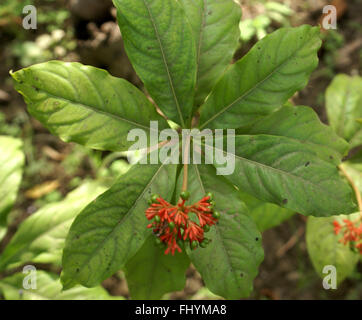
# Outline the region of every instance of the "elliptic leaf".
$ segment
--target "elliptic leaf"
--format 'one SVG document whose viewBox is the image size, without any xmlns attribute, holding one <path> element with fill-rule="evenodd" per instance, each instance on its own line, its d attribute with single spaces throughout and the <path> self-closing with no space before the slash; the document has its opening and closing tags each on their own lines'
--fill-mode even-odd
<svg viewBox="0 0 362 320">
<path fill-rule="evenodd" d="M 7 268 L 13 268 L 27 262 L 60 264 L 64 243 L 70 227 L 74 219 L 77 215 L 91 201 L 106 190 L 106 186 L 102 183 L 93 181 L 85 183 L 75 190 L 70 193 L 64 200 L 57 203 L 48 204 L 33 214 L 23 222 L 3 252 L 0 256 L 0 270 Z"/>
<path fill-rule="evenodd" d="M 76 282 L 88 287 L 94 286 L 110 276 L 123 267 L 131 257 L 135 255 L 151 232 L 147 227 L 148 221 L 145 216 L 145 211 L 148 206 L 148 201 L 152 193 L 162 194 L 165 199 L 170 199 L 174 189 L 176 173 L 176 165 L 165 165 L 135 165 L 124 175 L 106 192 L 100 196 L 85 208 L 77 217 L 73 223 L 67 238 L 63 255 L 63 268 L 62 281 L 64 286 L 68 287 Z"/>
<path fill-rule="evenodd" d="M 345 180 L 341 178 L 336 166 L 339 162 L 347 146 L 334 132 L 318 121 L 314 121 L 310 114 L 311 110 L 301 107 L 284 107 L 286 108 L 261 120 L 256 125 L 248 134 L 235 136 L 235 152 L 228 155 L 235 158 L 235 168 L 234 173 L 224 176 L 242 191 L 246 192 L 263 201 L 270 202 L 306 215 L 326 216 L 344 213 L 347 214 L 356 211 L 356 206 L 351 188 Z M 288 108 L 293 111 L 293 115 L 297 120 L 290 119 L 292 126 L 286 124 L 280 125 L 278 119 L 282 112 L 288 112 Z M 214 160 L 214 166 L 223 167 Z M 265 119 L 265 127 L 262 125 Z M 220 146 L 217 151 L 221 152 Z M 226 140 L 227 136 L 222 139 Z"/>
<path fill-rule="evenodd" d="M 232 0 L 181 0 L 193 30 L 197 53 L 197 78 L 195 102 L 196 107 L 201 105 L 213 87 L 222 75 L 226 68 L 231 62 L 233 55 L 237 48 L 240 36 L 239 25 L 241 17 L 241 6 Z"/>
<path fill-rule="evenodd" d="M 196 49 L 191 27 L 179 2 L 175 0 L 113 0 L 118 12 L 118 21 L 127 53 L 132 64 L 151 96 L 162 111 L 172 120 L 184 127 L 191 123 L 191 117 L 196 77 Z"/>
<path fill-rule="evenodd" d="M 207 287 L 215 294 L 222 296 L 227 299 L 239 299 L 243 297 L 247 297 L 253 289 L 253 281 L 257 274 L 259 265 L 263 259 L 263 250 L 261 244 L 261 236 L 255 224 L 249 215 L 246 205 L 241 201 L 237 190 L 222 177 L 216 175 L 215 169 L 209 165 L 194 165 L 190 167 L 189 176 L 188 189 L 191 194 L 190 203 L 198 201 L 208 192 L 212 192 L 216 203 L 215 208 L 222 214 L 217 224 L 211 228 L 209 232 L 204 235 L 212 241 L 206 248 L 198 248 L 194 250 L 189 249 L 187 252 L 192 262 L 201 275 Z"/>
<path fill-rule="evenodd" d="M 7 216 L 15 201 L 22 176 L 22 169 L 25 159 L 22 149 L 22 144 L 21 140 L 15 138 L 4 136 L 0 136 L 0 210 L 0 225 L 5 226 L 7 221 Z"/>
<path fill-rule="evenodd" d="M 259 41 L 241 60 L 230 67 L 215 87 L 205 103 L 201 108 L 200 123 L 200 128 L 237 128 L 245 126 L 281 107 L 294 93 L 305 86 L 311 73 L 318 64 L 317 52 L 321 44 L 318 28 L 306 25 L 295 28 L 281 28 Z"/>
<path fill-rule="evenodd" d="M 180 253 L 176 252 L 174 256 L 164 254 L 165 248 L 161 245 L 156 245 L 156 237 L 152 234 L 145 242 L 141 249 L 128 261 L 125 267 L 126 278 L 132 299 L 137 300 L 142 300 L 146 299 L 155 300 L 160 299 L 165 293 L 184 289 L 186 280 L 185 273 L 190 263 L 189 259 L 184 252 Z"/>
<path fill-rule="evenodd" d="M 104 70 L 76 63 L 56 61 L 50 61 L 17 71 L 11 75 L 15 80 L 15 89 L 24 96 L 30 113 L 47 127 L 51 132 L 67 142 L 75 142 L 96 149 L 115 151 L 126 151 L 135 142 L 127 141 L 128 132 L 132 129 L 141 129 L 148 133 L 150 132 L 150 120 L 159 121 L 159 129 L 168 127 L 166 121 L 161 117 L 148 99 L 135 87 L 127 81 L 112 76 Z"/>
<path fill-rule="evenodd" d="M 304 106 L 286 106 L 264 118 L 259 120 L 249 129 L 244 131 L 244 133 L 251 134 L 264 134 L 276 136 L 282 136 L 298 140 L 309 146 L 315 153 L 320 158 L 338 165 L 347 153 L 349 148 L 347 143 L 336 135 L 332 128 L 321 123 L 320 119 L 315 112 L 311 108 Z"/>
<path fill-rule="evenodd" d="M 339 74 L 334 79 L 327 89 L 326 92 L 326 106 L 329 122 L 332 127 L 337 133 L 339 135 L 350 142 L 351 147 L 355 147 L 362 144 L 362 124 L 357 121 L 357 119 L 362 117 L 362 77 L 352 77 L 343 74 Z"/>
</svg>

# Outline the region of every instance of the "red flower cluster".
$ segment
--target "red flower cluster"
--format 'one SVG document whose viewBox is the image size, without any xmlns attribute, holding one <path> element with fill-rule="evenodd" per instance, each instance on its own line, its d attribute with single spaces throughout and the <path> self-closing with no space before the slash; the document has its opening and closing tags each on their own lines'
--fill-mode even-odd
<svg viewBox="0 0 362 320">
<path fill-rule="evenodd" d="M 189 192 L 185 191 L 181 193 L 181 199 L 177 205 L 172 205 L 158 195 L 153 195 L 150 201 L 150 207 L 145 211 L 147 220 L 154 220 L 147 227 L 153 229 L 153 233 L 157 236 L 156 242 L 165 244 L 167 247 L 164 254 L 172 253 L 173 256 L 176 251 L 182 252 L 182 248 L 188 241 L 192 250 L 199 246 L 205 248 L 211 240 L 204 238 L 204 233 L 210 230 L 210 227 L 216 223 L 220 215 L 218 212 L 213 209 L 214 205 L 211 192 L 199 201 L 191 205 L 185 205 L 186 200 L 189 198 Z M 191 212 L 195 214 L 198 220 L 198 224 L 190 219 L 189 214 Z"/>
<path fill-rule="evenodd" d="M 337 236 L 342 230 L 343 234 L 343 237 L 339 241 L 345 245 L 349 243 L 351 247 L 351 248 L 357 250 L 361 255 L 362 253 L 362 224 L 359 220 L 355 221 L 351 221 L 347 219 L 343 219 L 344 224 L 340 224 L 336 219 L 333 223 L 334 227 L 334 231 Z"/>
</svg>

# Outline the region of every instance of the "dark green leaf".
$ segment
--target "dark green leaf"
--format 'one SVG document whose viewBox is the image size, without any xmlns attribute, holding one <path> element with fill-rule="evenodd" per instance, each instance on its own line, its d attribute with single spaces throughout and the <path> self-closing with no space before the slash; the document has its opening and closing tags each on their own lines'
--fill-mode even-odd
<svg viewBox="0 0 362 320">
<path fill-rule="evenodd" d="M 97 149 L 115 151 L 126 151 L 134 142 L 127 141 L 128 132 L 132 129 L 142 129 L 148 134 L 150 130 L 150 120 L 159 121 L 159 129 L 168 127 L 166 121 L 158 115 L 155 109 L 142 92 L 125 80 L 113 77 L 103 70 L 82 64 L 57 61 L 51 61 L 23 69 L 11 74 L 15 81 L 15 89 L 24 96 L 30 113 L 47 127 L 51 132 L 67 142 L 76 142 L 89 147 Z"/>
<path fill-rule="evenodd" d="M 294 215 L 295 213 L 292 211 L 281 207 L 274 204 L 261 201 L 245 193 L 241 193 L 241 198 L 248 208 L 250 212 L 250 214 L 257 226 L 259 231 L 262 232 L 273 227 L 277 226 Z"/>
<path fill-rule="evenodd" d="M 263 201 L 274 203 L 278 205 L 306 215 L 326 216 L 338 214 L 356 212 L 356 206 L 351 188 L 340 176 L 336 166 L 339 162 L 347 144 L 336 135 L 327 127 L 316 120 L 318 116 L 310 114 L 311 110 L 305 107 L 286 107 L 277 113 L 269 116 L 257 123 L 251 134 L 239 135 L 235 136 L 235 154 L 229 153 L 230 158 L 235 155 L 235 169 L 233 174 L 224 176 L 242 191 L 246 192 Z M 290 112 L 292 109 L 295 114 L 296 120 L 290 119 L 292 125 L 279 123 L 278 118 L 284 112 Z M 222 167 L 223 165 L 217 164 L 214 159 L 215 167 Z M 218 152 L 222 151 L 219 146 Z"/>
<path fill-rule="evenodd" d="M 259 118 L 269 114 L 279 108 L 297 91 L 305 86 L 311 73 L 318 64 L 317 52 L 321 44 L 319 36 L 319 29 L 306 25 L 295 28 L 282 28 L 265 37 L 252 48 L 247 55 L 229 69 L 215 87 L 201 110 L 200 124 L 201 128 L 238 128 L 250 124 Z"/>
<path fill-rule="evenodd" d="M 240 36 L 239 25 L 241 17 L 241 7 L 232 0 L 181 0 L 193 30 L 197 53 L 197 78 L 195 102 L 195 106 L 200 106 L 232 60 L 233 55 L 238 45 Z"/>
<path fill-rule="evenodd" d="M 77 217 L 72 225 L 68 236 L 63 254 L 63 270 L 62 279 L 63 285 L 67 288 L 76 282 L 88 287 L 95 286 L 123 267 L 127 262 L 142 246 L 151 231 L 146 228 L 148 221 L 145 216 L 145 211 L 148 206 L 148 201 L 152 193 L 157 193 L 163 196 L 166 200 L 171 198 L 175 183 L 176 165 L 135 165 L 124 175 L 107 191 L 86 207 Z"/>
<path fill-rule="evenodd" d="M 308 146 L 320 158 L 338 165 L 341 161 L 343 156 L 347 155 L 348 149 L 348 144 L 336 135 L 332 128 L 321 123 L 316 113 L 311 108 L 303 106 L 285 106 L 276 112 L 258 121 L 245 133 L 256 135 L 261 134 L 286 137 L 297 140 Z"/>
<path fill-rule="evenodd" d="M 217 177 L 213 167 L 205 165 L 194 165 L 190 167 L 188 189 L 191 194 L 190 204 L 199 200 L 208 192 L 212 192 L 216 203 L 215 207 L 221 214 L 220 219 L 216 226 L 213 226 L 205 236 L 213 241 L 205 248 L 198 248 L 195 250 L 189 250 L 188 254 L 192 262 L 200 273 L 207 287 L 214 293 L 229 299 L 237 299 L 248 296 L 251 292 L 253 288 L 253 281 L 258 271 L 258 267 L 263 259 L 263 250 L 261 244 L 261 236 L 252 218 L 248 215 L 248 211 L 245 205 L 241 200 L 237 190 L 222 177 Z"/>
<path fill-rule="evenodd" d="M 118 12 L 118 20 L 127 53 L 136 71 L 150 94 L 162 111 L 172 120 L 184 126 L 190 125 L 196 77 L 196 48 L 193 40 L 191 27 L 180 4 L 175 0 L 113 0 Z"/>
<path fill-rule="evenodd" d="M 156 237 L 152 234 L 145 242 L 143 246 L 134 257 L 129 260 L 125 267 L 127 281 L 131 296 L 133 300 L 144 299 L 149 299 L 153 300 L 160 299 L 165 293 L 184 289 L 186 280 L 185 273 L 190 263 L 189 259 L 185 253 L 180 253 L 176 252 L 174 256 L 164 254 L 165 248 L 161 247 L 155 243 Z"/>
</svg>

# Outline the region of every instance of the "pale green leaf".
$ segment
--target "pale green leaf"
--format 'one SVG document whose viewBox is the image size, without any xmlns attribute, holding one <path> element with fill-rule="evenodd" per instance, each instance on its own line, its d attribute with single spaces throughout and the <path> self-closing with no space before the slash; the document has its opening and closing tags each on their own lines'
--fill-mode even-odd
<svg viewBox="0 0 362 320">
<path fill-rule="evenodd" d="M 67 142 L 75 142 L 96 149 L 115 151 L 126 151 L 135 142 L 127 141 L 127 135 L 131 129 L 141 129 L 148 133 L 150 132 L 150 120 L 159 121 L 159 129 L 168 127 L 166 122 L 156 111 L 149 100 L 135 87 L 125 80 L 113 77 L 104 70 L 76 63 L 56 61 L 50 61 L 17 71 L 11 75 L 15 80 L 15 89 L 24 96 L 30 113 L 47 127 L 51 132 Z"/>
<path fill-rule="evenodd" d="M 16 199 L 22 176 L 23 167 L 25 159 L 22 149 L 22 143 L 20 139 L 4 136 L 0 136 L 0 207 L 0 225 L 5 226 L 7 222 L 7 216 L 13 205 Z"/>
<path fill-rule="evenodd" d="M 23 282 L 26 276 L 29 276 L 29 274 L 18 273 L 0 280 L 0 291 L 4 296 L 6 300 L 122 300 L 125 298 L 110 296 L 105 289 L 101 287 L 91 288 L 91 289 L 80 286 L 78 286 L 66 291 L 62 291 L 62 286 L 57 275 L 43 271 L 36 271 L 36 281 L 37 289 L 23 289 Z"/>
<path fill-rule="evenodd" d="M 165 248 L 155 244 L 156 237 L 152 234 L 145 242 L 141 249 L 128 262 L 125 267 L 126 278 L 131 297 L 135 300 L 140 300 L 148 299 L 153 300 L 160 299 L 165 293 L 184 289 L 186 281 L 185 273 L 190 263 L 189 259 L 185 253 L 180 253 L 176 252 L 174 256 L 164 254 Z"/>
<path fill-rule="evenodd" d="M 255 35 L 256 31 L 256 30 L 253 24 L 253 20 L 251 19 L 244 19 L 240 22 L 239 26 L 240 32 L 240 37 L 242 41 L 246 42 L 250 40 Z"/>
<path fill-rule="evenodd" d="M 240 37 L 239 24 L 241 17 L 241 6 L 232 0 L 181 0 L 180 3 L 183 4 L 193 30 L 196 45 L 197 55 L 197 77 L 195 101 L 195 107 L 200 106 L 203 102 L 230 63 L 239 43 L 238 41 Z"/>
<path fill-rule="evenodd" d="M 1 241 L 6 233 L 7 228 L 3 227 L 0 226 L 0 241 Z"/>
<path fill-rule="evenodd" d="M 308 252 L 315 270 L 322 278 L 326 276 L 323 272 L 323 267 L 330 265 L 336 267 L 337 275 L 337 283 L 341 282 L 353 272 L 359 260 L 359 254 L 352 251 L 349 246 L 339 242 L 339 240 L 342 236 L 335 235 L 333 221 L 336 220 L 343 224 L 343 219 L 348 219 L 353 220 L 358 217 L 359 213 L 344 216 L 346 215 L 333 216 L 325 218 L 321 218 L 309 217 L 307 222 L 306 237 Z"/>
<path fill-rule="evenodd" d="M 191 27 L 179 2 L 175 0 L 113 0 L 117 10 L 118 21 L 121 31 L 126 51 L 132 64 L 151 96 L 162 111 L 172 120 L 184 127 L 191 123 L 191 117 L 196 77 L 196 49 Z"/>
<path fill-rule="evenodd" d="M 124 175 L 107 191 L 86 207 L 77 217 L 71 227 L 63 253 L 63 268 L 62 281 L 64 286 L 68 287 L 76 282 L 88 287 L 94 286 L 110 276 L 123 267 L 127 262 L 142 246 L 151 231 L 147 227 L 148 221 L 145 216 L 145 211 L 148 206 L 148 200 L 153 193 L 157 193 L 170 200 L 174 189 L 176 173 L 176 165 L 163 165 L 135 165 Z"/>
<path fill-rule="evenodd" d="M 189 173 L 188 189 L 191 194 L 190 203 L 198 201 L 208 192 L 212 192 L 216 203 L 215 208 L 222 214 L 216 226 L 212 227 L 209 232 L 205 234 L 206 238 L 211 239 L 211 243 L 205 248 L 198 248 L 195 250 L 188 249 L 188 254 L 192 262 L 202 277 L 206 285 L 214 294 L 222 296 L 227 299 L 238 299 L 249 296 L 253 288 L 253 281 L 258 272 L 258 267 L 263 259 L 263 250 L 261 244 L 261 236 L 255 224 L 249 215 L 246 205 L 241 201 L 237 190 L 222 177 L 216 175 L 215 169 L 209 165 L 191 165 Z"/>
<path fill-rule="evenodd" d="M 265 8 L 269 11 L 271 11 L 279 13 L 285 16 L 289 16 L 293 14 L 295 12 L 286 4 L 285 4 L 273 1 L 269 1 L 265 3 Z"/>
<path fill-rule="evenodd" d="M 201 108 L 200 124 L 201 128 L 237 128 L 248 125 L 259 118 L 269 114 L 279 108 L 297 91 L 302 89 L 306 84 L 311 73 L 316 67 L 318 63 L 317 52 L 321 44 L 318 28 L 306 25 L 295 28 L 281 28 L 269 35 L 259 42 L 239 61 L 230 68 L 216 85 L 205 103 Z"/>
<path fill-rule="evenodd" d="M 362 124 L 355 120 L 362 117 L 362 78 L 357 76 L 353 77 L 343 74 L 338 74 L 326 90 L 326 108 L 329 122 L 333 129 L 343 138 L 350 142 L 351 147 L 355 147 L 362 144 Z"/>
<path fill-rule="evenodd" d="M 60 265 L 64 243 L 70 227 L 74 219 L 83 208 L 100 194 L 106 190 L 106 185 L 100 182 L 92 181 L 94 182 L 87 182 L 73 191 L 62 201 L 46 205 L 21 223 L 19 228 L 3 252 L 0 256 L 0 270 L 7 268 L 13 268 L 27 262 L 42 263 L 51 263 Z"/>
</svg>

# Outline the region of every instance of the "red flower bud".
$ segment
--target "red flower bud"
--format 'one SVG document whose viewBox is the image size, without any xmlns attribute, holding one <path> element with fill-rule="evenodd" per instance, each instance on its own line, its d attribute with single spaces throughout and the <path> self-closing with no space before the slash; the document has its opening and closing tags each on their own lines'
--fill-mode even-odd
<svg viewBox="0 0 362 320">
<path fill-rule="evenodd" d="M 191 205 L 185 205 L 186 200 L 189 198 L 189 193 L 183 192 L 181 198 L 182 200 L 176 206 L 171 204 L 158 195 L 152 195 L 150 203 L 150 207 L 146 209 L 145 213 L 148 220 L 154 220 L 146 228 L 152 228 L 155 235 L 160 243 L 164 243 L 167 247 L 164 254 L 171 253 L 173 256 L 177 249 L 181 253 L 184 241 L 188 241 L 192 249 L 196 249 L 199 245 L 203 248 L 207 246 L 209 240 L 204 238 L 204 232 L 209 231 L 211 226 L 215 224 L 220 214 L 212 210 L 213 203 L 212 199 L 213 195 L 210 193 L 197 202 Z M 190 220 L 189 215 L 191 212 L 196 215 L 198 222 Z"/>
<path fill-rule="evenodd" d="M 347 219 L 343 219 L 343 224 L 340 224 L 337 220 L 333 221 L 334 229 L 334 233 L 337 235 L 341 233 L 342 231 L 342 236 L 339 241 L 345 245 L 349 245 L 352 250 L 358 252 L 362 255 L 362 224 L 361 219 L 357 219 L 356 221 L 352 221 Z"/>
</svg>

